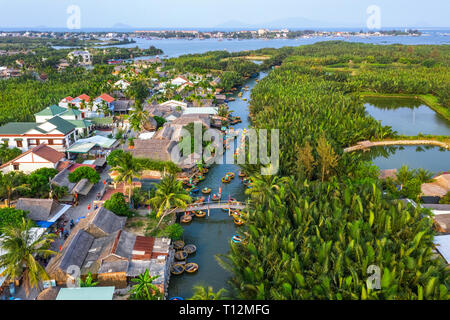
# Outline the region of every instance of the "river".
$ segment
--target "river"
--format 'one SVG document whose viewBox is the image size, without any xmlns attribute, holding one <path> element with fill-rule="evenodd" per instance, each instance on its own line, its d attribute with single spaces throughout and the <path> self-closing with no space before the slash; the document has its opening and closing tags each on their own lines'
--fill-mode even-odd
<svg viewBox="0 0 450 320">
<path fill-rule="evenodd" d="M 229 251 L 229 247 L 231 238 L 237 231 L 237 229 L 228 213 L 219 209 L 215 209 L 210 211 L 210 216 L 205 218 L 200 219 L 194 217 L 192 222 L 188 225 L 184 225 L 184 232 L 183 239 L 186 244 L 195 244 L 197 247 L 197 251 L 194 256 L 188 257 L 187 262 L 196 262 L 199 266 L 199 270 L 194 274 L 184 274 L 177 276 L 172 275 L 170 280 L 169 289 L 169 297 L 177 296 L 185 298 L 190 298 L 193 294 L 192 288 L 196 285 L 212 286 L 215 292 L 222 288 L 227 288 L 227 281 L 231 275 L 221 267 L 215 259 L 215 255 L 220 254 L 225 254 Z M 199 188 L 207 187 L 212 189 L 211 195 L 218 192 L 220 186 L 222 193 L 222 199 L 227 201 L 229 197 L 242 201 L 246 199 L 245 189 L 238 175 L 240 168 L 237 164 L 217 164 L 211 166 L 205 180 L 199 184 Z M 233 96 L 236 100 L 228 103 L 229 108 L 234 111 L 232 115 L 241 117 L 242 123 L 233 125 L 234 129 L 241 129 L 249 127 L 248 116 L 248 103 L 241 99 L 246 98 L 249 102 L 251 89 L 256 85 L 256 79 L 263 79 L 268 73 L 261 72 L 257 78 L 250 79 L 245 85 L 249 86 L 250 91 L 243 91 L 243 95 L 240 99 L 235 93 Z M 222 184 L 221 179 L 226 173 L 231 171 L 235 173 L 235 178 L 228 184 Z"/>
<path fill-rule="evenodd" d="M 317 42 L 326 41 L 336 41 L 338 40 L 352 42 L 369 43 L 386 45 L 391 44 L 403 44 L 407 45 L 428 44 L 450 44 L 450 36 L 444 35 L 439 32 L 427 31 L 421 36 L 379 36 L 363 37 L 359 36 L 343 37 L 321 37 L 319 36 L 306 38 L 288 39 L 271 39 L 267 40 L 261 39 L 230 40 L 224 39 L 221 41 L 217 39 L 206 39 L 202 40 L 198 39 L 189 40 L 185 39 L 149 39 L 137 37 L 132 38 L 136 43 L 114 46 L 128 48 L 137 46 L 144 49 L 154 46 L 164 51 L 163 56 L 174 57 L 186 54 L 203 53 L 208 51 L 223 50 L 231 52 L 237 52 L 247 50 L 255 50 L 263 48 L 279 48 L 287 46 L 296 46 L 312 44 Z M 60 46 L 55 48 L 61 49 L 69 47 Z"/>
</svg>

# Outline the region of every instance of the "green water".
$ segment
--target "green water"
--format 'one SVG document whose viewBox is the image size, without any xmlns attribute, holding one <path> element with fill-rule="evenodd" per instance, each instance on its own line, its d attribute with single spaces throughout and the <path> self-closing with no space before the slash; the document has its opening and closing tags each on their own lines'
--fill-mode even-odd
<svg viewBox="0 0 450 320">
<path fill-rule="evenodd" d="M 399 134 L 404 135 L 416 135 L 420 133 L 436 135 L 450 135 L 450 122 L 430 108 L 419 101 L 420 100 L 405 98 L 365 98 L 365 107 L 368 113 L 375 119 L 380 121 L 382 125 L 389 126 Z"/>
<path fill-rule="evenodd" d="M 222 288 L 227 288 L 227 282 L 231 275 L 221 267 L 214 257 L 219 254 L 225 254 L 229 251 L 231 238 L 238 230 L 228 213 L 219 209 L 211 210 L 209 217 L 199 219 L 194 217 L 191 223 L 187 225 L 183 225 L 184 229 L 183 241 L 187 244 L 194 244 L 198 247 L 195 255 L 188 257 L 187 262 L 196 262 L 199 266 L 199 270 L 194 274 L 183 273 L 182 275 L 171 275 L 169 286 L 169 297 L 180 296 L 178 297 L 189 298 L 193 295 L 192 287 L 196 285 L 212 286 L 215 292 Z M 218 193 L 220 186 L 222 193 L 222 200 L 227 201 L 229 197 L 242 201 L 248 197 L 244 194 L 245 188 L 238 176 L 239 166 L 234 164 L 216 164 L 211 167 L 206 175 L 206 179 L 199 184 L 200 189 L 207 187 L 212 189 L 211 194 Z M 234 129 L 242 129 L 248 127 L 248 105 L 247 103 L 250 99 L 250 90 L 244 91 L 241 99 L 236 94 L 233 96 L 236 100 L 228 103 L 229 109 L 234 111 L 233 115 L 241 117 L 242 123 L 233 125 Z M 228 184 L 223 184 L 220 179 L 228 172 L 235 172 L 235 178 Z M 256 83 L 255 79 L 261 79 L 266 76 L 266 73 L 260 73 L 258 77 L 254 79 L 250 79 L 245 85 L 249 85 L 249 89 L 253 88 Z M 247 98 L 247 101 L 243 101 L 242 98 Z"/>
</svg>

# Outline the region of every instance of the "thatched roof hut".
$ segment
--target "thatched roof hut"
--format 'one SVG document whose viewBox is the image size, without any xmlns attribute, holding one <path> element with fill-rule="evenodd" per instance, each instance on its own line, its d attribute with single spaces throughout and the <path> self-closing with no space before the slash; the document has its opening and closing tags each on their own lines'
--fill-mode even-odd
<svg viewBox="0 0 450 320">
<path fill-rule="evenodd" d="M 29 211 L 28 218 L 37 221 L 47 221 L 51 219 L 56 214 L 66 206 L 61 205 L 56 201 L 52 199 L 46 199 L 24 198 L 19 198 L 15 208 L 19 210 Z"/>
<path fill-rule="evenodd" d="M 59 287 L 49 287 L 40 292 L 36 299 L 37 300 L 56 300 L 56 298 L 61 288 Z"/>
</svg>

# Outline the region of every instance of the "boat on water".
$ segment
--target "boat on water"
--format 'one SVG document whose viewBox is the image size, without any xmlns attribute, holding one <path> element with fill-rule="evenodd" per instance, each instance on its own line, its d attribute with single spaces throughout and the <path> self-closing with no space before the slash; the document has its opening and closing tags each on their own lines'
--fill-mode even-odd
<svg viewBox="0 0 450 320">
<path fill-rule="evenodd" d="M 181 297 L 173 297 L 168 300 L 185 300 Z"/>
<path fill-rule="evenodd" d="M 199 171 L 204 174 L 208 173 L 209 169 L 207 168 L 203 168 Z"/>
<path fill-rule="evenodd" d="M 244 221 L 242 219 L 238 219 L 234 218 L 233 220 L 236 225 L 240 226 L 244 224 Z"/>
<path fill-rule="evenodd" d="M 188 223 L 192 221 L 192 216 L 190 215 L 184 214 L 186 215 L 184 215 L 180 218 L 180 222 L 183 223 Z"/>
<path fill-rule="evenodd" d="M 232 179 L 228 176 L 226 176 L 222 178 L 222 183 L 229 183 L 231 180 Z"/>
<path fill-rule="evenodd" d="M 235 175 L 235 173 L 233 172 L 227 172 L 226 175 L 230 177 L 232 179 L 234 179 Z"/>
<path fill-rule="evenodd" d="M 181 261 L 185 260 L 187 258 L 188 254 L 186 251 L 182 250 L 175 252 L 175 259 Z"/>
<path fill-rule="evenodd" d="M 247 98 L 244 98 L 241 100 L 246 101 L 247 101 Z"/>
<path fill-rule="evenodd" d="M 208 188 L 206 187 L 202 189 L 202 193 L 205 194 L 210 194 L 211 192 L 211 188 Z"/>
<path fill-rule="evenodd" d="M 221 199 L 221 195 L 219 194 L 213 194 L 212 201 L 219 201 Z"/>
<path fill-rule="evenodd" d="M 173 246 L 175 250 L 180 250 L 184 248 L 185 246 L 185 242 L 181 240 L 178 240 L 174 242 Z"/>
<path fill-rule="evenodd" d="M 236 234 L 232 236 L 232 241 L 235 243 L 240 243 L 245 240 L 245 237 L 239 234 Z"/>
<path fill-rule="evenodd" d="M 203 175 L 201 175 L 196 178 L 198 181 L 202 181 L 205 180 L 205 176 Z"/>
<path fill-rule="evenodd" d="M 185 271 L 189 273 L 193 273 L 197 271 L 198 271 L 198 264 L 190 262 L 185 265 Z"/>
<path fill-rule="evenodd" d="M 193 187 L 190 191 L 190 192 L 195 193 L 199 192 L 200 190 L 200 188 L 196 187 L 194 189 Z"/>
<path fill-rule="evenodd" d="M 171 273 L 175 275 L 179 275 L 183 273 L 185 270 L 185 266 L 181 264 L 176 264 L 172 265 L 171 269 Z"/>
<path fill-rule="evenodd" d="M 190 255 L 195 253 L 197 249 L 195 245 L 193 244 L 189 244 L 184 247 L 184 251 L 185 251 Z"/>
<path fill-rule="evenodd" d="M 206 212 L 202 210 L 197 210 L 199 211 L 195 211 L 194 214 L 197 218 L 204 218 L 206 216 Z"/>
<path fill-rule="evenodd" d="M 242 177 L 246 177 L 246 173 L 243 171 L 239 171 L 238 176 L 242 178 Z"/>
</svg>

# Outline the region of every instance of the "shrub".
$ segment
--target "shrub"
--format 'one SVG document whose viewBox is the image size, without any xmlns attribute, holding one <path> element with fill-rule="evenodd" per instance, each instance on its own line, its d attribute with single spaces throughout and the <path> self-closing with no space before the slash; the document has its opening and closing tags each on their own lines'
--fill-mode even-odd
<svg viewBox="0 0 450 320">
<path fill-rule="evenodd" d="M 125 196 L 121 193 L 114 193 L 109 200 L 105 201 L 104 205 L 103 206 L 107 209 L 120 216 L 125 216 L 129 217 L 132 215 L 132 211 L 130 209 L 128 204 L 125 199 Z"/>
<path fill-rule="evenodd" d="M 1 229 L 4 228 L 10 228 L 18 225 L 22 220 L 22 219 L 27 217 L 27 212 L 26 212 L 22 210 L 17 210 L 13 208 L 9 208 L 5 207 L 7 208 L 0 208 L 0 234 L 2 233 Z"/>
<path fill-rule="evenodd" d="M 439 203 L 442 204 L 450 204 L 450 191 L 448 192 L 447 193 L 447 194 L 440 199 Z"/>
<path fill-rule="evenodd" d="M 123 156 L 124 152 L 124 151 L 120 149 L 118 149 L 111 151 L 111 153 L 107 156 L 106 160 L 108 164 L 112 167 L 118 166 L 120 158 Z"/>
<path fill-rule="evenodd" d="M 181 238 L 183 234 L 184 230 L 181 225 L 180 225 L 176 223 L 166 227 L 164 230 L 164 234 L 166 235 L 173 240 L 177 240 Z"/>
<path fill-rule="evenodd" d="M 84 178 L 88 179 L 91 183 L 97 183 L 100 179 L 100 175 L 97 171 L 90 167 L 84 166 L 83 166 L 76 169 L 71 173 L 68 176 L 69 181 L 73 183 L 79 182 L 80 180 Z"/>
</svg>

